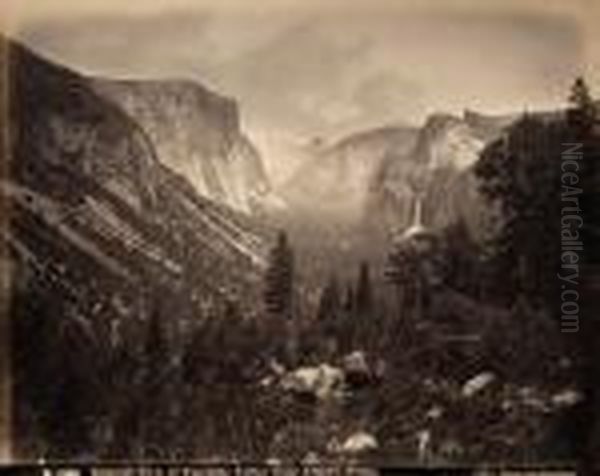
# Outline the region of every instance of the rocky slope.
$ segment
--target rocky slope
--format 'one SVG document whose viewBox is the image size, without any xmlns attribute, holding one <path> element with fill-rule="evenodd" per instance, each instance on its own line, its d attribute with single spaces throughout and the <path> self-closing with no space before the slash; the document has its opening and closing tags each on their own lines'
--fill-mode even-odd
<svg viewBox="0 0 600 476">
<path fill-rule="evenodd" d="M 195 83 L 187 81 L 111 81 L 97 78 L 92 85 L 95 92 L 121 107 L 140 127 L 154 147 L 158 160 L 172 169 L 186 177 L 200 194 L 244 212 L 249 212 L 258 205 L 261 199 L 269 190 L 269 185 L 259 153 L 241 130 L 239 112 L 235 101 L 218 95 Z"/>
<path fill-rule="evenodd" d="M 45 60 L 18 45 L 9 43 L 10 131 L 11 146 L 7 175 L 0 184 L 0 190 L 10 203 L 10 227 L 1 229 L 1 238 L 10 248 L 13 289 L 14 365 L 17 447 L 24 455 L 38 454 L 39 446 L 57 445 L 65 455 L 76 454 L 91 444 L 84 437 L 97 431 L 84 427 L 98 421 L 97 405 L 108 411 L 115 406 L 102 400 L 115 378 L 111 364 L 120 352 L 136 353 L 148 321 L 156 316 L 172 341 L 189 324 L 218 314 L 226 306 L 244 307 L 256 301 L 265 253 L 265 230 L 240 213 L 204 197 L 186 179 L 162 164 L 151 135 L 121 107 L 96 91 L 97 82 Z M 233 127 L 228 161 L 258 160 L 250 144 Z M 227 141 L 199 128 L 195 133 L 195 142 L 213 144 Z M 216 109 L 235 122 L 235 112 L 214 99 Z M 230 185 L 224 203 L 231 203 L 234 186 Z M 107 392 L 117 396 L 120 390 L 113 388 Z"/>
<path fill-rule="evenodd" d="M 200 243 L 208 241 L 207 250 L 218 242 L 233 255 L 257 264 L 260 260 L 252 222 L 227 207 L 200 195 L 184 177 L 161 163 L 154 143 L 144 129 L 116 104 L 97 94 L 87 78 L 48 62 L 17 46 L 11 46 L 11 128 L 13 149 L 9 167 L 9 180 L 3 183 L 3 190 L 14 202 L 16 221 L 22 216 L 35 216 L 41 225 L 53 227 L 66 238 L 76 233 L 83 237 L 101 222 L 124 235 L 139 235 L 139 246 L 164 247 L 165 259 L 175 248 L 152 242 L 157 239 L 149 231 L 156 233 L 167 232 L 165 239 L 176 240 L 184 227 L 193 232 L 193 238 Z M 240 140 L 241 155 L 253 148 L 244 140 Z M 221 257 L 228 258 L 228 252 L 220 252 Z M 174 219 L 179 216 L 183 218 L 179 223 Z"/>
</svg>

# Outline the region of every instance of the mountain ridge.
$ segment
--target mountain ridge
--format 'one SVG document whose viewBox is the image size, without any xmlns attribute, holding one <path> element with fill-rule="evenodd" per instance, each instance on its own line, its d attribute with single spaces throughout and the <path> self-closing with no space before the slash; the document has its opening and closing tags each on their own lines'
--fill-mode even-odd
<svg viewBox="0 0 600 476">
<path fill-rule="evenodd" d="M 269 193 L 270 186 L 260 154 L 241 129 L 238 105 L 235 100 L 211 91 L 199 83 L 187 80 L 111 80 L 94 78 L 92 83 L 95 91 L 120 106 L 140 125 L 154 145 L 159 160 L 188 179 L 200 194 L 250 214 L 259 204 L 261 198 Z"/>
<path fill-rule="evenodd" d="M 183 339 L 182 329 L 224 312 L 224 307 L 250 308 L 260 297 L 260 284 L 271 231 L 247 214 L 199 194 L 193 184 L 159 160 L 150 137 L 119 105 L 98 94 L 87 77 L 44 59 L 16 43 L 7 43 L 9 51 L 10 131 L 10 155 L 6 175 L 0 183 L 0 191 L 10 207 L 9 225 L 0 230 L 0 238 L 8 249 L 13 291 L 11 297 L 14 358 L 16 454 L 23 455 L 39 454 L 40 445 L 51 444 L 63 455 L 79 454 L 86 444 L 79 436 L 89 433 L 80 426 L 97 412 L 95 399 L 78 398 L 78 392 L 88 392 L 97 367 L 108 363 L 94 362 L 81 363 L 91 374 L 83 378 L 68 362 L 84 362 L 91 349 L 109 362 L 118 352 L 138 350 L 149 320 L 157 319 L 171 340 Z M 64 374 L 73 379 L 68 395 L 61 393 L 55 379 Z"/>
</svg>

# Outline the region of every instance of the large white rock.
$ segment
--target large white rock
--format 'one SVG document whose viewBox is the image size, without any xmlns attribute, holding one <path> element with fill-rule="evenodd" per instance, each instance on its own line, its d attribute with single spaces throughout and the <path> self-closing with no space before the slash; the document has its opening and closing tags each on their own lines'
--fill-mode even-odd
<svg viewBox="0 0 600 476">
<path fill-rule="evenodd" d="M 352 352 L 344 357 L 343 362 L 343 367 L 345 371 L 349 373 L 362 374 L 366 376 L 370 375 L 370 369 L 365 352 L 358 350 Z"/>
<path fill-rule="evenodd" d="M 495 375 L 490 372 L 483 372 L 465 382 L 462 388 L 462 393 L 463 397 L 469 398 L 473 396 L 482 390 L 495 380 Z"/>
<path fill-rule="evenodd" d="M 571 389 L 567 389 L 553 395 L 551 399 L 552 403 L 557 407 L 566 407 L 573 406 L 580 402 L 582 398 L 581 394 L 575 390 Z"/>
<path fill-rule="evenodd" d="M 360 431 L 355 433 L 350 436 L 342 443 L 341 447 L 341 451 L 347 453 L 364 453 L 364 452 L 376 450 L 379 446 L 377 439 L 372 434 L 362 431 Z"/>
<path fill-rule="evenodd" d="M 325 363 L 312 367 L 301 367 L 286 374 L 281 381 L 281 386 L 286 390 L 301 393 L 307 393 L 312 394 L 319 399 L 324 400 L 341 397 L 344 380 L 344 375 L 342 370 Z"/>
</svg>

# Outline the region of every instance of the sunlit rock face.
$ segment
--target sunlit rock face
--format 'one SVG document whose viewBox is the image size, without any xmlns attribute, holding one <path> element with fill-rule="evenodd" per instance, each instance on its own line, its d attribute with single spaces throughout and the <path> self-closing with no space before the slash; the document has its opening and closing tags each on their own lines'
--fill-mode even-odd
<svg viewBox="0 0 600 476">
<path fill-rule="evenodd" d="M 495 137 L 503 125 L 507 124 L 507 119 L 490 117 L 467 111 L 461 117 L 445 114 L 435 114 L 429 117 L 422 129 L 414 153 L 419 157 L 419 161 L 431 168 L 436 168 L 452 166 L 458 169 L 464 169 L 474 164 L 485 144 Z"/>
<path fill-rule="evenodd" d="M 102 96 L 116 103 L 133 119 L 137 122 L 153 146 L 158 160 L 189 180 L 199 194 L 244 212 L 251 212 L 270 189 L 260 154 L 241 130 L 238 107 L 235 101 L 208 90 L 201 85 L 190 81 L 113 81 L 96 79 L 93 84 L 94 89 Z"/>
<path fill-rule="evenodd" d="M 509 117 L 491 117 L 468 111 L 461 116 L 435 114 L 429 117 L 419 132 L 413 148 L 402 153 L 390 154 L 382 164 L 372 183 L 367 216 L 371 221 L 381 224 L 392 234 L 400 233 L 412 223 L 412 204 L 417 196 L 421 197 L 423 204 L 423 220 L 430 228 L 441 228 L 462 218 L 475 233 L 482 227 L 486 212 L 482 207 L 482 201 L 478 191 L 477 180 L 471 170 L 484 147 L 498 136 L 506 125 L 513 120 Z"/>
</svg>

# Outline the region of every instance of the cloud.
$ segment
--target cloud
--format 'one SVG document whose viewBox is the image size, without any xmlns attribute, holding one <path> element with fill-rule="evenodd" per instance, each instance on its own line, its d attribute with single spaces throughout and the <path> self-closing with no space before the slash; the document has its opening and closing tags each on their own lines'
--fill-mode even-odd
<svg viewBox="0 0 600 476">
<path fill-rule="evenodd" d="M 344 8 L 246 9 L 210 8 L 202 1 L 199 8 L 148 10 L 141 14 L 107 12 L 74 16 L 40 18 L 24 25 L 18 36 L 54 59 L 93 74 L 111 77 L 184 77 L 196 80 L 239 100 L 245 124 L 260 137 L 296 138 L 302 143 L 314 135 L 334 136 L 391 122 L 420 122 L 431 111 L 459 112 L 466 108 L 501 114 L 517 110 L 554 107 L 561 102 L 573 76 L 581 70 L 583 45 L 582 29 L 571 15 L 533 11 L 440 10 L 373 8 L 359 11 Z"/>
<path fill-rule="evenodd" d="M 124 77 L 129 76 L 135 77 L 181 75 L 189 74 L 192 66 L 197 64 L 200 58 L 207 67 L 214 53 L 207 34 L 210 17 L 209 12 L 197 12 L 191 16 L 179 11 L 165 16 L 153 15 L 141 19 L 127 16 L 103 15 L 81 20 L 63 19 L 23 25 L 18 36 L 55 60 L 64 62 L 85 72 L 93 74 Z M 203 51 L 211 51 L 211 57 L 201 55 Z"/>
</svg>

